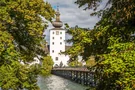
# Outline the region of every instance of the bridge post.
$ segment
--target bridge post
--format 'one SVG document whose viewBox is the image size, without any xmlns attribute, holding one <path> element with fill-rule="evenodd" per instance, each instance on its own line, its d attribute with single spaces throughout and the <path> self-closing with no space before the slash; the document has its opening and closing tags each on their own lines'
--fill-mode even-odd
<svg viewBox="0 0 135 90">
<path fill-rule="evenodd" d="M 54 74 L 68 79 L 76 82 L 81 84 L 89 86 L 93 86 L 97 84 L 95 83 L 94 78 L 94 73 L 89 71 L 88 69 L 80 68 L 55 68 L 52 70 L 52 74 Z"/>
</svg>

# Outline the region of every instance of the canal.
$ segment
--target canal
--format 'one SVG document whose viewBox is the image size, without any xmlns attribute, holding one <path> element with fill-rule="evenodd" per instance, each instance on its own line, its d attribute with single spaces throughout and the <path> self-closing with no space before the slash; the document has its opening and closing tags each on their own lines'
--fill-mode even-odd
<svg viewBox="0 0 135 90">
<path fill-rule="evenodd" d="M 88 87 L 78 84 L 66 79 L 60 77 L 58 76 L 53 75 L 46 77 L 47 78 L 40 76 L 38 78 L 38 84 L 40 88 L 40 90 L 86 90 Z"/>
</svg>

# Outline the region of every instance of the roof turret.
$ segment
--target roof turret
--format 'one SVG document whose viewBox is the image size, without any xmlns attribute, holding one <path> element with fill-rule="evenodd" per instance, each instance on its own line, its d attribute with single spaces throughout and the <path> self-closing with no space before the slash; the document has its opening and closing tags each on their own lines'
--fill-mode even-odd
<svg viewBox="0 0 135 90">
<path fill-rule="evenodd" d="M 56 20 L 52 22 L 52 25 L 56 28 L 61 28 L 63 25 L 62 21 L 60 21 L 60 15 L 59 8 L 57 6 L 56 16 Z"/>
</svg>

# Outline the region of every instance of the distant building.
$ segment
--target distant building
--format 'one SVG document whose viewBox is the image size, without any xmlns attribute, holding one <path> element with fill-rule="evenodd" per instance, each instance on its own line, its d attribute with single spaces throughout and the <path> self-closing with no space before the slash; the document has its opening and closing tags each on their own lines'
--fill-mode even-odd
<svg viewBox="0 0 135 90">
<path fill-rule="evenodd" d="M 59 66 L 61 62 L 63 65 L 63 66 L 67 66 L 67 61 L 69 60 L 69 56 L 65 56 L 64 54 L 60 54 L 60 52 L 64 52 L 66 48 L 65 43 L 65 34 L 66 30 L 60 27 L 64 26 L 63 25 L 63 24 L 60 20 L 60 14 L 58 9 L 57 8 L 56 15 L 56 19 L 53 23 L 52 21 L 52 26 L 53 24 L 54 28 L 50 29 L 50 46 L 49 47 L 50 55 L 52 58 L 54 62 L 54 66 Z"/>
</svg>

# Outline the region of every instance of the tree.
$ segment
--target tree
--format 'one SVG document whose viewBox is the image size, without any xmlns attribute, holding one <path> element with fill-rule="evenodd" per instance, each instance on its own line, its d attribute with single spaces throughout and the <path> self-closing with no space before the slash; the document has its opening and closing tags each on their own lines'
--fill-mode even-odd
<svg viewBox="0 0 135 90">
<path fill-rule="evenodd" d="M 94 66 L 95 65 L 96 65 L 95 59 L 92 55 L 89 59 L 90 60 L 86 60 L 86 66 L 90 68 Z"/>
<path fill-rule="evenodd" d="M 90 15 L 99 15 L 101 16 L 107 13 L 110 13 L 111 15 L 107 17 L 112 18 L 113 18 L 113 20 L 117 21 L 121 21 L 121 22 L 126 20 L 133 19 L 134 19 L 134 16 L 135 12 L 134 14 L 135 2 L 132 0 L 123 0 L 125 1 L 121 0 L 120 1 L 116 0 L 109 0 L 105 2 L 106 1 L 100 0 L 86 0 L 88 1 L 82 0 L 76 0 L 76 2 L 74 2 L 80 6 L 78 7 L 81 7 L 85 5 L 84 11 L 85 10 L 89 9 L 93 9 L 94 12 Z M 102 2 L 106 3 L 104 4 L 104 8 L 100 9 L 98 9 L 98 8 Z M 120 12 L 120 16 L 119 14 Z"/>
<path fill-rule="evenodd" d="M 45 76 L 50 74 L 51 72 L 51 71 L 53 64 L 54 64 L 52 59 L 51 56 L 47 56 L 46 58 L 45 56 L 42 62 L 41 69 L 41 75 L 44 75 Z"/>
<path fill-rule="evenodd" d="M 77 61 L 71 61 L 71 63 L 70 61 L 68 65 L 71 67 L 81 67 L 82 65 L 82 63 Z"/>
<path fill-rule="evenodd" d="M 43 57 L 41 59 L 45 57 L 45 52 L 43 42 L 43 37 L 42 37 L 44 29 L 45 28 L 47 27 L 47 23 L 42 19 L 44 18 L 49 21 L 51 21 L 51 19 L 54 15 L 54 10 L 52 9 L 50 4 L 41 0 L 16 0 L 18 1 L 12 0 L 1 0 L 0 3 L 0 87 L 5 90 L 11 89 L 16 90 L 25 89 L 23 88 L 30 90 L 37 90 L 39 89 L 37 85 L 36 84 L 36 78 L 38 73 L 38 66 L 36 65 L 29 66 L 28 63 L 34 60 L 34 58 L 39 56 Z M 20 63 L 21 62 L 25 63 L 24 64 L 24 65 Z"/>
<path fill-rule="evenodd" d="M 67 28 L 65 29 L 67 29 L 67 33 L 72 36 L 72 39 L 67 40 L 68 43 L 72 43 L 71 42 L 73 43 L 72 47 L 65 51 L 64 53 L 65 55 L 69 55 L 70 57 L 70 61 L 73 61 L 78 60 L 78 56 L 85 56 L 81 54 L 83 54 L 87 55 L 87 53 L 84 53 L 84 49 L 85 49 L 84 45 L 86 45 L 90 44 L 91 40 L 90 38 L 89 40 L 89 32 L 87 28 L 81 28 L 76 26 L 75 28 L 70 28 L 67 24 Z M 85 57 L 83 57 L 83 59 L 88 59 Z"/>
<path fill-rule="evenodd" d="M 75 4 L 79 4 L 79 7 L 86 6 L 85 10 L 88 9 L 92 9 L 95 11 L 90 15 L 96 15 L 101 16 L 101 20 L 95 25 L 94 29 L 90 31 L 86 31 L 87 35 L 83 37 L 82 37 L 80 33 L 79 35 L 77 30 L 84 32 L 83 29 L 81 30 L 78 29 L 73 31 L 74 30 L 70 31 L 75 33 L 71 33 L 73 37 L 70 41 L 74 42 L 73 43 L 73 46 L 71 48 L 68 52 L 70 56 L 73 56 L 82 55 L 84 60 L 88 60 L 89 58 L 90 57 L 94 55 L 97 64 L 92 67 L 92 70 L 95 70 L 95 76 L 97 81 L 97 85 L 95 88 L 98 90 L 133 90 L 135 89 L 134 84 L 134 77 L 135 79 L 134 73 L 135 65 L 134 67 L 135 61 L 134 57 L 135 53 L 134 51 L 135 39 L 134 32 L 135 34 L 135 22 L 134 24 L 135 16 L 134 10 L 135 8 L 135 2 L 132 0 L 119 0 L 121 1 L 115 0 L 108 0 L 108 2 L 106 2 L 105 8 L 98 11 L 97 11 L 98 6 L 100 5 L 103 0 L 77 0 Z M 87 38 L 85 43 L 82 43 L 86 40 L 84 39 L 83 41 L 83 38 Z M 73 51 L 70 54 L 69 52 Z"/>
</svg>

